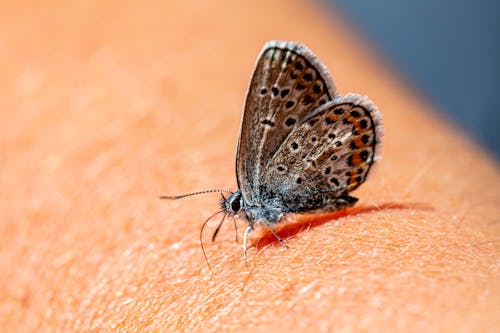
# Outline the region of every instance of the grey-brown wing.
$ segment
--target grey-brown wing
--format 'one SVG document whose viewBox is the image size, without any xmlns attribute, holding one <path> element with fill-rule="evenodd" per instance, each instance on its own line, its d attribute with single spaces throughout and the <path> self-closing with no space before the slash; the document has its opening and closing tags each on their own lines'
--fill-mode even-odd
<svg viewBox="0 0 500 333">
<path fill-rule="evenodd" d="M 265 44 L 258 58 L 251 80 L 246 99 L 239 137 L 236 165 L 238 185 L 246 202 L 250 204 L 254 203 L 259 196 L 261 177 L 265 167 L 290 132 L 312 111 L 317 107 L 326 103 L 334 98 L 335 90 L 333 81 L 326 68 L 309 49 L 299 43 L 278 41 L 272 41 Z"/>
<path fill-rule="evenodd" d="M 364 182 L 380 151 L 382 131 L 381 116 L 375 105 L 368 98 L 355 94 L 349 94 L 345 96 L 340 96 L 320 107 L 307 117 L 292 131 L 266 166 L 262 179 L 261 194 L 268 201 L 268 205 L 278 206 L 284 211 L 295 212 L 320 209 L 329 210 L 335 209 L 337 199 L 347 200 L 348 194 Z"/>
</svg>

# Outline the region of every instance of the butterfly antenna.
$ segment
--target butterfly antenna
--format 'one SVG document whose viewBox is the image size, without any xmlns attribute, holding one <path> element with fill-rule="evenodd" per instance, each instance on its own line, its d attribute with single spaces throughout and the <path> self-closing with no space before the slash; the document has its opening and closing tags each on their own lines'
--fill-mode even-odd
<svg viewBox="0 0 500 333">
<path fill-rule="evenodd" d="M 224 212 L 224 210 L 220 210 L 210 216 L 202 225 L 200 232 L 200 243 L 204 257 L 210 270 L 211 270 L 211 266 L 210 265 L 204 248 L 202 234 L 203 236 L 203 232 L 208 222 L 214 217 L 219 214 Z M 225 215 L 224 216 L 225 218 Z"/>
<path fill-rule="evenodd" d="M 173 196 L 160 196 L 160 199 L 174 200 L 183 198 L 187 197 L 201 194 L 218 192 L 221 193 L 232 193 L 230 190 L 226 189 L 215 189 L 211 190 L 208 190 L 190 193 L 181 195 Z"/>
</svg>

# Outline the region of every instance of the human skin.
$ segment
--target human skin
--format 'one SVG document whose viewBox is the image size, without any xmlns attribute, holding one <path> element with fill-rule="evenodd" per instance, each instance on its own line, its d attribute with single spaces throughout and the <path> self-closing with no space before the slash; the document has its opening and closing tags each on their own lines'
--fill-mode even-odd
<svg viewBox="0 0 500 333">
<path fill-rule="evenodd" d="M 433 112 L 432 107 L 405 85 L 383 61 L 336 16 L 326 16 L 323 9 L 300 2 L 275 0 L 258 2 L 209 2 L 105 3 L 97 1 L 52 3 L 36 2 L 0 4 L 0 89 L 1 163 L 0 185 L 0 331 L 198 331 L 211 332 L 280 331 L 296 332 L 367 331 L 495 331 L 500 323 L 499 253 L 500 249 L 500 173 L 496 162 Z M 290 248 L 283 248 L 266 229 L 257 229 L 251 236 L 248 267 L 243 264 L 241 234 L 246 222 L 239 219 L 239 244 L 235 244 L 231 220 L 227 221 L 214 244 L 209 241 L 218 219 L 207 226 L 204 243 L 211 270 L 204 260 L 198 239 L 201 223 L 218 209 L 218 193 L 166 202 L 158 200 L 159 195 L 229 187 L 235 191 L 234 157 L 244 95 L 257 54 L 265 40 L 277 38 L 298 40 L 309 46 L 325 63 L 334 76 L 339 93 L 355 92 L 369 95 L 383 113 L 385 130 L 382 158 L 365 184 L 352 194 L 361 199 L 353 208 L 337 213 L 288 217 L 277 229 Z"/>
</svg>

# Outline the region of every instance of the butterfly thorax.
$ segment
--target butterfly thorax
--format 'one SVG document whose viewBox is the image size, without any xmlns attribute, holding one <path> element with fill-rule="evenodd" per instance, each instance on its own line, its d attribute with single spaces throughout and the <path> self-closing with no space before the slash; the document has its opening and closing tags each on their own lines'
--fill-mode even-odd
<svg viewBox="0 0 500 333">
<path fill-rule="evenodd" d="M 250 206 L 248 205 L 243 208 L 243 210 L 249 223 L 252 225 L 256 223 L 260 223 L 270 225 L 278 223 L 282 218 L 284 214 L 282 209 L 273 205 L 257 206 Z"/>
<path fill-rule="evenodd" d="M 252 204 L 246 203 L 242 195 L 241 190 L 238 190 L 234 192 L 227 198 L 223 196 L 220 202 L 220 206 L 227 215 L 232 216 L 236 215 L 239 213 L 243 212 L 245 217 L 250 224 L 259 223 L 274 224 L 279 222 L 283 216 L 283 209 L 277 204 L 273 204 L 272 202 L 268 202 L 254 205 Z"/>
</svg>

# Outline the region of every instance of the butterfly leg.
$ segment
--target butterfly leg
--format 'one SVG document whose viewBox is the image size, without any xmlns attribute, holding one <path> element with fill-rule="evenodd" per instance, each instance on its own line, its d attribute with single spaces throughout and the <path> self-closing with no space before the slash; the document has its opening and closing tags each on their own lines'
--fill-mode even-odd
<svg viewBox="0 0 500 333">
<path fill-rule="evenodd" d="M 227 215 L 228 214 L 224 214 L 224 215 L 218 225 L 212 236 L 212 242 L 214 242 L 218 234 L 223 223 L 224 222 Z"/>
<path fill-rule="evenodd" d="M 236 243 L 238 243 L 238 230 L 235 217 L 233 216 L 232 218 L 234 227 L 235 229 L 235 233 Z"/>
<path fill-rule="evenodd" d="M 267 228 L 271 230 L 271 231 L 275 237 L 285 248 L 289 248 L 289 247 L 284 241 L 275 231 L 269 224 L 265 224 L 264 222 L 264 224 Z"/>
<path fill-rule="evenodd" d="M 244 249 L 244 258 L 245 266 L 247 266 L 247 238 L 249 234 L 250 234 L 253 229 L 253 226 L 250 224 L 246 229 L 244 233 L 243 247 Z"/>
</svg>

